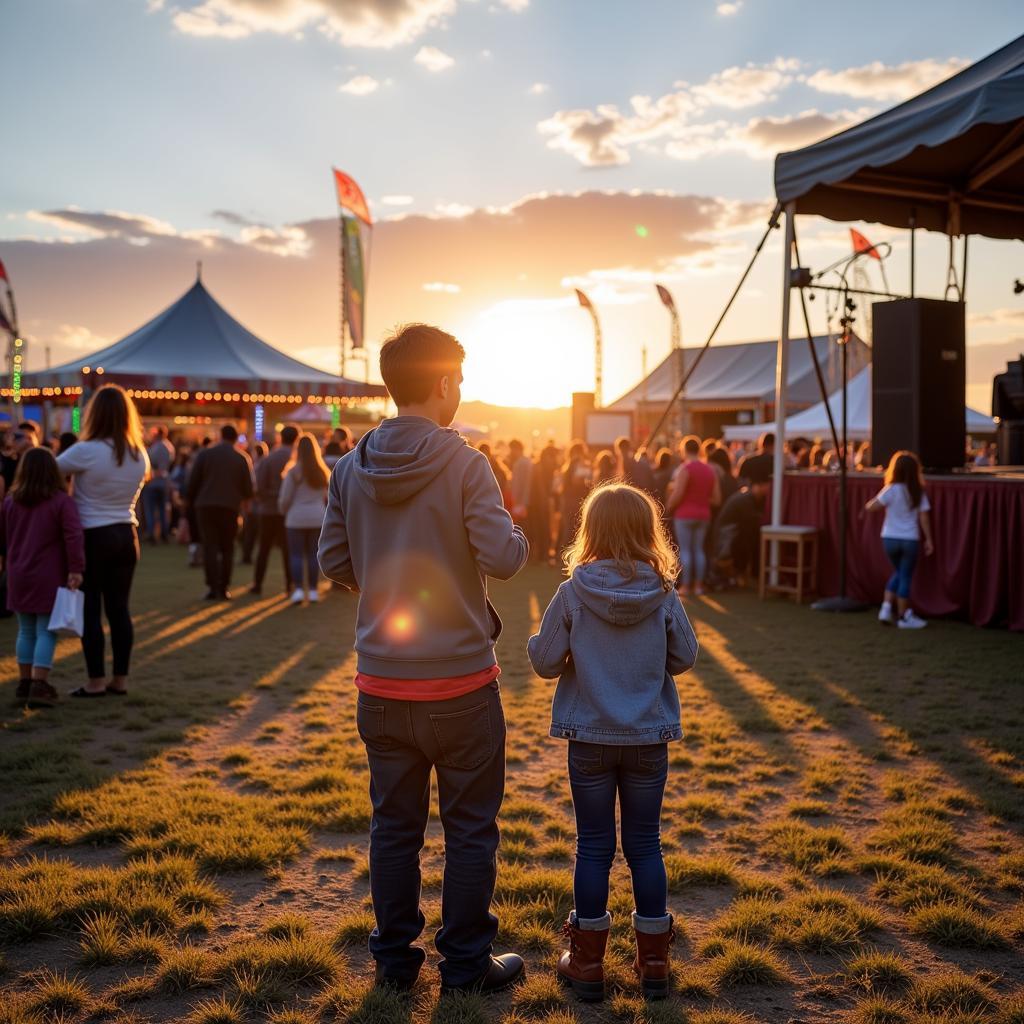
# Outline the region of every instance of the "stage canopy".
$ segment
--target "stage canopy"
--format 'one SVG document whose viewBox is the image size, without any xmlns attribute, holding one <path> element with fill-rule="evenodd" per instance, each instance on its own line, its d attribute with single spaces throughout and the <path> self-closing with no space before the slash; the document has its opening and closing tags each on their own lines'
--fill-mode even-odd
<svg viewBox="0 0 1024 1024">
<path fill-rule="evenodd" d="M 931 89 L 875 117 L 801 150 L 779 154 L 775 163 L 776 196 L 783 205 L 795 202 L 795 213 L 821 215 L 834 220 L 866 220 L 906 228 L 915 217 L 917 226 L 956 235 L 975 233 L 998 238 L 1024 238 L 1024 38 L 1020 38 Z"/>
<path fill-rule="evenodd" d="M 872 403 L 871 367 L 867 366 L 852 378 L 847 385 L 848 412 L 847 417 L 847 436 L 852 441 L 870 440 Z M 787 418 L 785 428 L 785 438 L 825 439 L 831 443 L 831 433 L 824 401 Z M 729 425 L 724 427 L 725 440 L 755 441 L 765 429 L 773 429 L 773 424 L 755 424 L 751 425 Z M 994 434 L 997 426 L 992 418 L 969 408 L 965 411 L 967 433 L 973 435 Z M 842 413 L 842 393 L 841 388 L 830 395 L 828 402 L 838 431 Z"/>
<path fill-rule="evenodd" d="M 229 314 L 198 279 L 186 293 L 146 324 L 109 347 L 51 369 L 24 375 L 25 389 L 66 389 L 85 384 L 93 388 L 111 380 L 133 390 L 159 389 L 161 395 L 171 392 L 196 395 L 208 393 L 244 395 L 247 401 L 261 396 L 384 398 L 387 393 L 382 385 L 366 384 L 330 374 L 294 359 L 257 337 Z"/>
<path fill-rule="evenodd" d="M 777 341 L 752 342 L 709 347 L 686 386 L 682 403 L 734 403 L 746 400 L 769 404 L 774 403 Z M 664 404 L 670 401 L 678 384 L 700 352 L 699 347 L 673 350 L 644 380 L 606 408 L 612 411 L 634 411 L 641 403 Z M 821 399 L 808 345 L 805 341 L 792 343 L 789 362 L 787 405 L 805 406 Z M 814 337 L 815 349 L 828 389 L 839 386 L 837 362 L 829 357 L 835 348 L 827 335 Z M 854 336 L 850 343 L 849 359 L 854 372 L 867 364 L 871 352 L 860 338 Z"/>
</svg>

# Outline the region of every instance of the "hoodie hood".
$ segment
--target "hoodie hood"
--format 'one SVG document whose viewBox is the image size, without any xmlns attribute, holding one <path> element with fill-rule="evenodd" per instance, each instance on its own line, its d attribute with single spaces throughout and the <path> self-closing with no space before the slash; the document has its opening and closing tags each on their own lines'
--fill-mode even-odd
<svg viewBox="0 0 1024 1024">
<path fill-rule="evenodd" d="M 643 620 L 654 612 L 664 603 L 667 593 L 658 574 L 647 564 L 636 564 L 636 574 L 630 579 L 625 578 L 613 560 L 601 560 L 575 568 L 571 579 L 573 587 L 579 598 L 590 611 L 611 624 L 622 626 L 632 625 Z"/>
<path fill-rule="evenodd" d="M 385 420 L 361 439 L 352 455 L 354 463 L 353 472 L 360 487 L 374 502 L 383 505 L 394 505 L 409 500 L 443 471 L 458 451 L 465 447 L 466 442 L 456 431 L 441 427 L 424 417 L 401 416 Z"/>
</svg>

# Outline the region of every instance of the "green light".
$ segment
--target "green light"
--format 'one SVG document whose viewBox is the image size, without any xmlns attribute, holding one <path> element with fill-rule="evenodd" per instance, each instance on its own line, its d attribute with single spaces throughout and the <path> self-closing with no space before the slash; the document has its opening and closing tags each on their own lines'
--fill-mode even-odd
<svg viewBox="0 0 1024 1024">
<path fill-rule="evenodd" d="M 639 224 L 635 226 L 635 232 L 638 237 L 642 238 L 646 238 L 649 234 L 648 229 L 643 225 Z"/>
<path fill-rule="evenodd" d="M 81 423 L 81 412 L 80 407 L 76 405 L 72 410 L 72 432 L 76 434 L 80 433 Z"/>
<path fill-rule="evenodd" d="M 331 410 L 331 422 L 332 428 L 338 428 L 341 424 L 341 412 L 340 405 L 333 402 Z"/>
</svg>

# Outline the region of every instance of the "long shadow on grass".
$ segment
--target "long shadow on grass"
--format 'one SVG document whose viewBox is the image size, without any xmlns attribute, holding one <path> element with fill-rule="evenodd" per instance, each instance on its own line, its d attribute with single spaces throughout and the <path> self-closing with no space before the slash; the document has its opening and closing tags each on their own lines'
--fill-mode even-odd
<svg viewBox="0 0 1024 1024">
<path fill-rule="evenodd" d="M 726 636 L 730 652 L 761 671 L 782 694 L 809 705 L 844 739 L 871 760 L 929 760 L 942 767 L 991 811 L 1010 821 L 1024 820 L 1024 805 L 1012 766 L 1004 769 L 981 756 L 983 748 L 1020 758 L 1024 755 L 1024 677 L 1021 667 L 1024 644 L 1014 634 L 939 621 L 917 634 L 881 629 L 872 615 L 830 616 L 779 602 L 760 603 L 750 595 L 727 595 L 714 605 L 697 606 L 697 623 L 703 619 Z"/>
<path fill-rule="evenodd" d="M 0 799 L 0 831 L 17 832 L 49 810 L 59 793 L 96 786 L 183 743 L 187 729 L 215 724 L 231 714 L 236 700 L 251 692 L 258 694 L 257 705 L 246 709 L 250 715 L 285 693 L 290 702 L 299 699 L 348 655 L 356 602 L 346 594 L 332 592 L 319 607 L 292 608 L 281 598 L 239 599 L 229 604 L 202 605 L 195 599 L 199 580 L 179 563 L 180 551 L 148 549 L 137 574 L 132 604 L 136 615 L 136 638 L 129 697 L 85 701 L 65 698 L 59 707 L 28 712 L 10 707 L 17 674 L 13 656 L 0 661 L 0 707 L 0 771 L 6 783 Z M 64 691 L 81 680 L 82 660 L 78 642 L 62 643 L 52 679 Z M 316 664 L 310 638 L 333 648 L 334 665 Z M 258 689 L 254 685 L 280 664 L 288 664 L 288 678 Z M 0 622 L 0 646 L 13 653 L 16 624 Z M 272 593 L 276 581 L 272 575 L 267 582 Z"/>
</svg>

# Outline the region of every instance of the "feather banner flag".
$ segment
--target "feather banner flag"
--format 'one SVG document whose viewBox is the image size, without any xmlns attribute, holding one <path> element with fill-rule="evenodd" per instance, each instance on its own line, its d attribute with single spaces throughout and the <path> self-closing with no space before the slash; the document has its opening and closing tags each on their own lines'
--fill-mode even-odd
<svg viewBox="0 0 1024 1024">
<path fill-rule="evenodd" d="M 579 289 L 574 289 L 580 306 L 589 310 L 593 311 L 594 307 L 590 299 L 584 292 Z"/>
<path fill-rule="evenodd" d="M 353 349 L 363 348 L 364 343 L 365 303 L 365 273 L 362 240 L 359 223 L 353 218 L 343 218 L 343 249 L 345 292 L 343 298 L 348 327 Z"/>
<path fill-rule="evenodd" d="M 866 253 L 872 258 L 881 261 L 881 255 L 875 247 L 863 234 L 850 227 L 850 233 L 854 254 Z"/>
<path fill-rule="evenodd" d="M 9 278 L 2 260 L 0 260 L 0 280 L 3 280 L 9 282 Z"/>
<path fill-rule="evenodd" d="M 667 288 L 657 283 L 655 286 L 660 299 L 665 306 L 672 312 L 675 313 L 676 309 L 673 297 Z"/>
<path fill-rule="evenodd" d="M 372 227 L 373 223 L 366 199 L 362 191 L 353 178 L 336 169 L 333 169 L 337 191 L 338 202 L 340 206 L 348 210 L 368 226 Z"/>
</svg>

